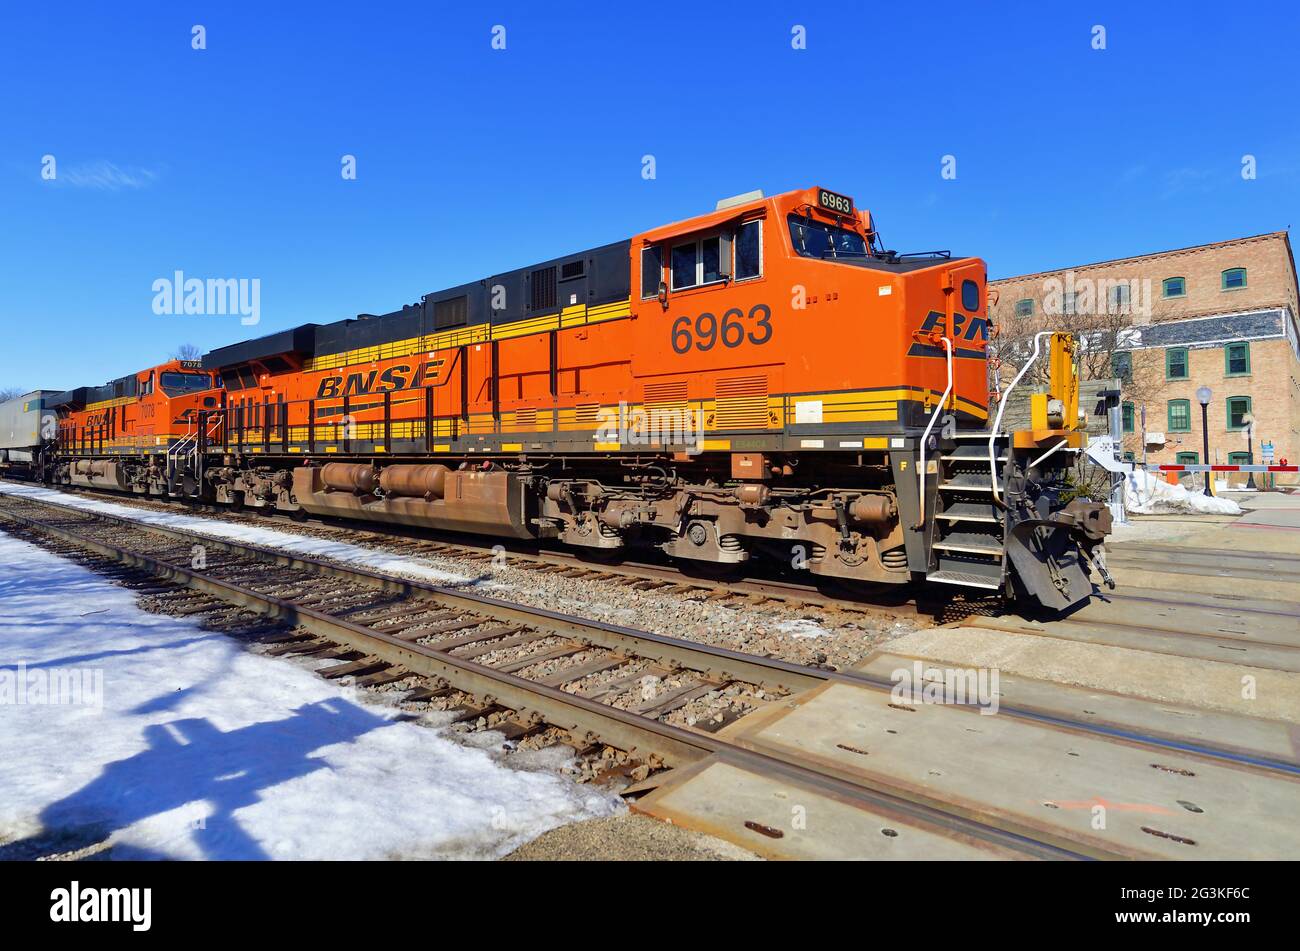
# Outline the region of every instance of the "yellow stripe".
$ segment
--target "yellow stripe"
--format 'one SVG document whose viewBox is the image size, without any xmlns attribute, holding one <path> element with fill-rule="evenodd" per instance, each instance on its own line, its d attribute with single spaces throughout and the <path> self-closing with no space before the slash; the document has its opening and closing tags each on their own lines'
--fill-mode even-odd
<svg viewBox="0 0 1300 951">
<path fill-rule="evenodd" d="M 512 338 L 626 317 L 630 316 L 630 299 L 599 306 L 571 305 L 558 313 L 500 325 L 481 324 L 344 352 L 306 360 L 304 371 L 323 370 L 391 359 L 414 354 Z"/>
</svg>

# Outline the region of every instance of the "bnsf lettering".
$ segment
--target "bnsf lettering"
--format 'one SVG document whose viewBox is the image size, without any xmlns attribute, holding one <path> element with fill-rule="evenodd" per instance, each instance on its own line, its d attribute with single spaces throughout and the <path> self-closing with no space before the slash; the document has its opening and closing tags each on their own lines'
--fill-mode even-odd
<svg viewBox="0 0 1300 951">
<path fill-rule="evenodd" d="M 964 314 L 955 312 L 953 320 L 954 324 L 952 335 L 954 339 L 974 340 L 978 338 L 984 341 L 988 341 L 988 323 L 985 318 L 977 317 L 969 317 Z M 933 330 L 943 322 L 945 314 L 935 311 L 930 311 L 921 327 L 921 332 L 928 332 Z"/>
<path fill-rule="evenodd" d="M 706 312 L 693 319 L 686 316 L 676 318 L 671 329 L 671 344 L 675 352 L 682 354 L 689 352 L 692 347 L 702 352 L 708 352 L 720 341 L 724 347 L 733 348 L 740 346 L 747 338 L 751 344 L 763 345 L 772 339 L 771 308 L 764 304 L 756 304 L 747 315 L 738 308 L 731 308 L 724 312 L 720 321 L 714 314 Z M 747 319 L 753 322 L 753 328 L 747 331 L 742 321 Z"/>
<path fill-rule="evenodd" d="M 393 391 L 422 386 L 426 380 L 437 376 L 437 369 L 445 362 L 440 359 L 421 364 L 412 381 L 410 366 L 403 364 L 395 365 L 383 371 L 372 370 L 364 374 L 360 372 L 344 375 L 332 375 L 321 379 L 316 396 L 319 399 L 368 394 L 375 392 Z"/>
</svg>

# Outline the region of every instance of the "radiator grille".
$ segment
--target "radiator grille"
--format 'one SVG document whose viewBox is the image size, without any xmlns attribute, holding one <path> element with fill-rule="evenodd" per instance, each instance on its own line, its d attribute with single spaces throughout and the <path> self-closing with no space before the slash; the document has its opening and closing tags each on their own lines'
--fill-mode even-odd
<svg viewBox="0 0 1300 951">
<path fill-rule="evenodd" d="M 687 399 L 687 381 L 674 381 L 670 382 L 646 383 L 645 388 L 645 405 L 647 410 L 669 410 L 680 411 L 686 409 Z"/>
<path fill-rule="evenodd" d="M 768 427 L 768 389 L 766 376 L 750 376 L 718 381 L 716 389 L 716 411 L 715 428 L 722 429 L 763 428 Z"/>
</svg>

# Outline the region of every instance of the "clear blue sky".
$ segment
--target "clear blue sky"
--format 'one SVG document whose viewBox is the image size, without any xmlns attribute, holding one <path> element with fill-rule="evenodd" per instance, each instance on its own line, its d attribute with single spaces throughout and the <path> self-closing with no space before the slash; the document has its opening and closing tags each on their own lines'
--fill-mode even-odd
<svg viewBox="0 0 1300 951">
<path fill-rule="evenodd" d="M 0 31 L 0 388 L 95 384 L 155 362 L 183 341 L 205 349 L 298 324 L 394 309 L 428 291 L 608 241 L 712 208 L 715 199 L 759 187 L 769 193 L 818 183 L 848 194 L 877 214 L 887 245 L 904 251 L 948 248 L 985 257 L 995 277 L 1287 228 L 1300 222 L 1300 144 L 1294 60 L 1300 25 L 1296 4 L 978 3 L 735 3 L 651 4 L 435 3 L 171 3 L 5 3 Z M 180 269 L 188 276 L 260 278 L 262 325 L 248 329 L 231 317 L 155 316 L 151 283 Z M 357 181 L 339 175 L 344 154 L 357 156 Z M 656 156 L 657 179 L 641 179 L 641 156 Z M 1240 177 L 1245 153 L 1258 159 L 1258 179 Z M 206 50 L 191 49 L 192 25 L 206 26 Z M 793 25 L 806 26 L 807 50 L 791 49 Z M 957 157 L 957 179 L 941 179 L 941 158 Z M 1106 26 L 1107 50 L 1090 48 L 1095 24 Z M 55 155 L 58 178 L 42 181 L 41 161 Z M 495 24 L 506 27 L 506 50 L 490 48 Z"/>
</svg>

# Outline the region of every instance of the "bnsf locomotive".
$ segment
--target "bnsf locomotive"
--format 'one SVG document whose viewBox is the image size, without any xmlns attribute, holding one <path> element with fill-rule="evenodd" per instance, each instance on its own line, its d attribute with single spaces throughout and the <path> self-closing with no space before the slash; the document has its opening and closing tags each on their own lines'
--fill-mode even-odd
<svg viewBox="0 0 1300 951">
<path fill-rule="evenodd" d="M 1095 550 L 1109 529 L 1109 511 L 1097 502 L 1060 500 L 1065 470 L 1082 444 L 1070 338 L 1050 338 L 1051 392 L 1034 395 L 1032 429 L 1007 433 L 989 431 L 985 264 L 978 258 L 886 252 L 869 214 L 844 195 L 814 188 L 765 198 L 759 192 L 719 203 L 716 210 L 619 242 L 433 293 L 393 313 L 304 326 L 215 350 L 194 363 L 174 361 L 114 381 L 45 398 L 57 418 L 57 438 L 40 453 L 40 476 L 49 482 L 290 512 L 564 543 L 607 551 L 653 545 L 677 560 L 722 566 L 768 559 L 826 578 L 873 583 L 921 580 L 1065 607 L 1092 594 L 1089 565 L 1105 573 Z"/>
</svg>

